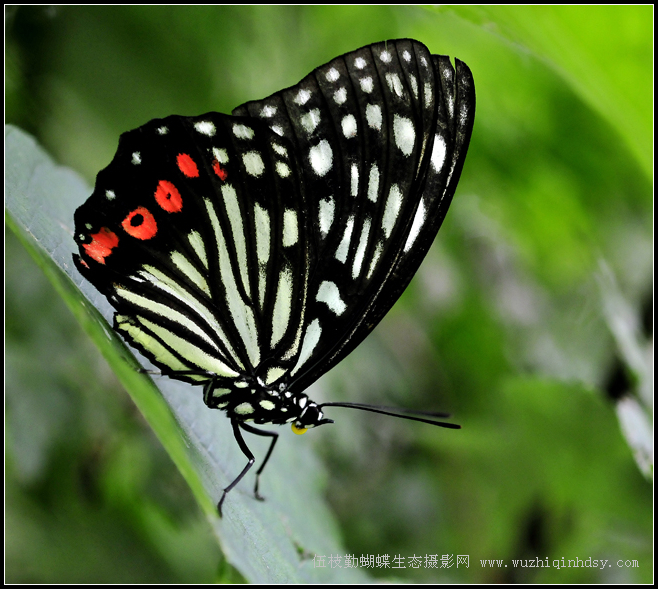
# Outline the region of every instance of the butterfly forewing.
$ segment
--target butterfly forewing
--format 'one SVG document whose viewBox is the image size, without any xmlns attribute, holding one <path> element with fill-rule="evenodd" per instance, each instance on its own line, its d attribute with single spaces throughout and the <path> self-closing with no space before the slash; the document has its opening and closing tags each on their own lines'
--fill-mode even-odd
<svg viewBox="0 0 658 589">
<path fill-rule="evenodd" d="M 297 85 L 259 101 L 249 102 L 233 112 L 265 121 L 276 132 L 292 142 L 299 156 L 312 222 L 310 237 L 311 266 L 302 352 L 292 373 L 292 388 L 303 390 L 354 348 L 370 332 L 404 290 L 434 238 L 449 204 L 465 153 L 457 142 L 459 119 L 462 123 L 462 136 L 472 126 L 474 102 L 462 105 L 454 87 L 454 71 L 447 58 L 432 56 L 418 41 L 400 40 L 368 46 L 335 59 L 311 73 Z M 460 75 L 470 79 L 467 67 Z M 447 185 L 452 173 L 455 183 Z"/>
<path fill-rule="evenodd" d="M 276 379 L 292 366 L 299 352 L 308 269 L 307 227 L 301 183 L 294 154 L 287 142 L 258 121 L 213 113 L 198 117 L 170 117 L 152 122 L 122 136 L 115 160 L 98 175 L 95 193 L 76 213 L 76 236 L 83 256 L 75 260 L 80 271 L 108 297 L 117 310 L 115 327 L 164 371 L 191 382 L 207 380 L 203 370 L 214 376 L 216 384 L 229 383 L 259 367 L 264 380 Z"/>
</svg>

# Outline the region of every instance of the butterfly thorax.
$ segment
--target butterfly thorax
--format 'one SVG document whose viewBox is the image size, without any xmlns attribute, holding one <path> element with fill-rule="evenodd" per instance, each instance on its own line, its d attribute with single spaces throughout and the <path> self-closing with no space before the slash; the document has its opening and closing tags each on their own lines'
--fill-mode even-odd
<svg viewBox="0 0 658 589">
<path fill-rule="evenodd" d="M 304 393 L 292 393 L 283 383 L 268 386 L 258 377 L 246 377 L 242 380 L 232 383 L 230 387 L 218 386 L 214 380 L 209 381 L 204 388 L 204 401 L 208 407 L 225 410 L 229 417 L 242 422 L 252 422 L 258 424 L 280 424 L 293 423 L 294 429 L 305 430 L 332 421 L 323 418 L 323 413 L 317 404 Z"/>
</svg>

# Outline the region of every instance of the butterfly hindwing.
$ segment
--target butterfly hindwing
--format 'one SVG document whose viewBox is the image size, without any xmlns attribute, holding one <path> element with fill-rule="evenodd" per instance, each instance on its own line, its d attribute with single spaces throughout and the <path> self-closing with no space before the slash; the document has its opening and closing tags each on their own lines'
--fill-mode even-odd
<svg viewBox="0 0 658 589">
<path fill-rule="evenodd" d="M 393 305 L 412 277 L 431 244 L 444 217 L 461 170 L 474 115 L 474 97 L 469 69 L 459 61 L 457 78 L 448 57 L 431 55 L 425 46 L 415 41 L 402 40 L 375 44 L 344 55 L 313 71 L 300 83 L 260 101 L 250 102 L 236 109 L 233 113 L 261 120 L 294 145 L 299 156 L 313 228 L 310 234 L 311 267 L 302 353 L 291 375 L 294 390 L 303 390 L 357 346 Z"/>
<path fill-rule="evenodd" d="M 437 124 L 424 186 L 408 235 L 401 252 L 381 290 L 369 310 L 367 315 L 342 349 L 331 360 L 332 367 L 350 353 L 362 341 L 387 313 L 408 285 L 430 248 L 448 210 L 462 170 L 473 126 L 475 109 L 475 95 L 472 76 L 467 65 L 457 59 L 454 70 L 448 57 L 433 55 L 435 77 L 441 83 L 437 88 L 436 112 Z"/>
</svg>

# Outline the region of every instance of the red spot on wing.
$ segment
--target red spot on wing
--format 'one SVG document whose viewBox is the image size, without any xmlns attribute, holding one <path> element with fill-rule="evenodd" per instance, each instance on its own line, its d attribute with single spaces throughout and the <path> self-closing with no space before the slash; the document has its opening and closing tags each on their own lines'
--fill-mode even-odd
<svg viewBox="0 0 658 589">
<path fill-rule="evenodd" d="M 157 202 L 163 210 L 172 213 L 181 211 L 183 205 L 182 198 L 180 193 L 173 183 L 165 180 L 160 180 L 154 196 Z"/>
<path fill-rule="evenodd" d="M 217 160 L 216 159 L 213 163 L 213 169 L 216 175 L 223 181 L 225 181 L 227 176 L 227 171 L 222 168 Z"/>
<path fill-rule="evenodd" d="M 177 156 L 177 164 L 182 173 L 189 178 L 194 178 L 199 177 L 199 173 L 198 168 L 196 164 L 192 158 L 187 154 L 182 153 Z"/>
<path fill-rule="evenodd" d="M 141 240 L 147 240 L 153 238 L 157 233 L 157 224 L 152 214 L 145 207 L 139 207 L 128 214 L 121 224 L 124 229 L 131 236 Z"/>
<path fill-rule="evenodd" d="M 102 227 L 98 233 L 89 235 L 93 240 L 87 244 L 83 244 L 83 247 L 90 258 L 102 264 L 105 264 L 105 258 L 111 254 L 113 249 L 118 245 L 119 239 L 117 235 L 105 227 Z"/>
</svg>

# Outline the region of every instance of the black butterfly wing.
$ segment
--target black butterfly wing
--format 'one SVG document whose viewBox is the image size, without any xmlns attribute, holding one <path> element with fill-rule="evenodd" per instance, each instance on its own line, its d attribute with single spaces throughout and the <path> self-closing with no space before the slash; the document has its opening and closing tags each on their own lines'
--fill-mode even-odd
<svg viewBox="0 0 658 589">
<path fill-rule="evenodd" d="M 460 177 L 469 144 L 474 121 L 475 105 L 475 93 L 472 75 L 467 65 L 457 59 L 455 69 L 447 56 L 432 55 L 436 78 L 442 82 L 436 93 L 437 125 L 422 196 L 403 249 L 376 299 L 371 305 L 366 318 L 362 321 L 349 340 L 331 360 L 331 366 L 335 365 L 352 351 L 382 319 L 402 294 L 415 274 L 430 248 L 446 215 Z"/>
<path fill-rule="evenodd" d="M 310 223 L 309 246 L 311 264 L 305 312 L 304 335 L 300 357 L 291 372 L 291 390 L 302 391 L 357 346 L 389 310 L 409 282 L 436 235 L 453 194 L 464 160 L 474 116 L 474 91 L 469 69 L 458 61 L 458 82 L 447 57 L 432 56 L 424 45 L 409 39 L 371 45 L 340 57 L 317 69 L 296 85 L 260 101 L 249 102 L 234 111 L 235 115 L 250 116 L 267 122 L 274 132 L 289 140 L 298 153 L 305 186 Z"/>
<path fill-rule="evenodd" d="M 213 113 L 197 117 L 171 117 L 154 121 L 121 136 L 118 152 L 109 166 L 98 174 L 95 190 L 89 200 L 76 211 L 75 224 L 80 256 L 73 256 L 80 272 L 105 294 L 116 309 L 115 328 L 167 374 L 196 383 L 214 378 L 217 386 L 234 384 L 259 369 L 263 377 L 273 381 L 288 370 L 299 352 L 308 270 L 308 241 L 303 192 L 294 153 L 288 142 L 257 121 Z"/>
</svg>

